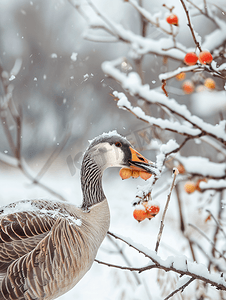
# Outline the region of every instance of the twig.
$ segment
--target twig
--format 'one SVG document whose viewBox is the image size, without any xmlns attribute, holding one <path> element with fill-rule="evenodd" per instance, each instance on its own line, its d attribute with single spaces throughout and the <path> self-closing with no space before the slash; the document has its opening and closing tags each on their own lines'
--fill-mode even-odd
<svg viewBox="0 0 226 300">
<path fill-rule="evenodd" d="M 192 242 L 202 253 L 209 261 L 208 271 L 209 270 L 210 272 L 210 264 L 214 265 L 214 266 L 217 270 L 219 272 L 225 272 L 225 269 L 222 268 L 222 263 L 219 262 L 217 265 L 216 260 L 214 257 L 209 257 L 211 256 L 207 254 L 206 250 L 203 249 L 200 244 L 196 241 L 192 241 Z"/>
<path fill-rule="evenodd" d="M 177 289 L 175 290 L 171 293 L 165 298 L 164 299 L 164 300 L 168 300 L 169 299 L 174 295 L 180 291 L 183 292 L 184 289 L 191 283 L 196 279 L 194 278 L 190 278 L 187 282 Z"/>
<path fill-rule="evenodd" d="M 63 196 L 49 187 L 37 180 L 36 180 L 34 176 L 32 176 L 26 163 L 24 159 L 21 159 L 19 168 L 26 177 L 30 180 L 31 180 L 32 184 L 36 184 L 37 185 L 41 188 L 45 190 L 54 196 L 58 198 L 63 201 L 67 201 Z"/>
<path fill-rule="evenodd" d="M 191 1 L 189 0 L 187 0 L 187 2 L 194 6 L 200 13 L 204 15 L 209 19 L 218 27 L 219 27 L 219 26 L 215 20 L 211 17 L 209 15 L 207 11 L 207 9 L 205 9 L 205 12 L 204 12 L 195 4 Z M 204 4 L 204 8 L 206 8 L 206 7 Z"/>
<path fill-rule="evenodd" d="M 208 212 L 211 216 L 215 222 L 220 231 L 222 232 L 225 238 L 226 238 L 226 234 L 222 227 L 215 217 L 210 210 L 206 210 L 206 212 Z M 219 212 L 222 211 L 221 206 L 219 209 Z M 221 198 L 220 201 L 221 203 Z M 218 217 L 219 219 L 219 214 Z"/>
<path fill-rule="evenodd" d="M 226 259 L 222 253 L 217 249 L 216 248 L 214 242 L 210 240 L 208 236 L 206 236 L 206 234 L 196 226 L 190 223 L 187 224 L 196 230 L 205 238 L 206 238 L 207 241 L 211 244 L 213 248 L 220 256 L 221 257 L 226 261 Z"/>
<path fill-rule="evenodd" d="M 44 175 L 52 164 L 55 159 L 56 159 L 63 149 L 67 143 L 70 137 L 71 133 L 71 131 L 69 131 L 63 139 L 59 147 L 55 148 L 53 152 L 52 152 L 50 156 L 47 160 L 42 168 L 37 175 L 34 180 L 37 181 L 39 181 Z"/>
<path fill-rule="evenodd" d="M 170 152 L 166 153 L 166 156 L 168 156 L 172 154 L 172 153 L 176 153 L 181 150 L 181 148 L 193 137 L 187 136 L 189 137 L 186 137 L 182 143 L 181 143 L 179 147 L 175 149 Z"/>
<path fill-rule="evenodd" d="M 180 0 L 181 2 L 187 17 L 188 23 L 188 25 L 190 29 L 193 39 L 196 45 L 200 51 L 201 52 L 202 50 L 200 45 L 195 36 L 195 35 L 191 22 L 189 14 L 189 11 L 188 11 L 186 6 L 183 0 Z"/>
<path fill-rule="evenodd" d="M 166 204 L 163 212 L 160 228 L 157 238 L 156 246 L 155 249 L 156 253 L 158 252 L 158 248 L 160 243 L 161 238 L 164 227 L 164 223 L 166 212 L 167 211 L 171 196 L 173 188 L 174 188 L 176 177 L 178 173 L 175 171 L 174 170 L 174 175 L 172 183 L 170 188 L 169 195 L 168 193 Z"/>
<path fill-rule="evenodd" d="M 109 21 L 97 8 L 91 0 L 87 0 L 87 1 L 90 6 L 99 17 L 110 27 L 112 31 L 111 32 L 112 35 L 116 36 L 119 40 L 121 39 L 119 34 L 118 33 L 117 29 L 113 26 L 112 22 Z M 109 28 L 108 29 L 109 31 Z"/>
<path fill-rule="evenodd" d="M 131 264 L 121 248 L 113 238 L 109 235 L 107 236 L 109 239 L 114 245 L 118 251 L 118 252 L 122 257 L 128 266 L 131 266 Z M 133 273 L 133 274 L 138 285 L 142 283 L 141 282 L 139 278 L 136 273 Z"/>
<path fill-rule="evenodd" d="M 180 221 L 180 229 L 183 234 L 184 234 L 185 228 L 184 221 L 183 217 L 182 208 L 180 197 L 178 185 L 178 183 L 175 187 L 176 194 L 177 198 L 179 211 Z"/>
<path fill-rule="evenodd" d="M 205 14 L 208 15 L 207 5 L 206 0 L 203 0 L 204 10 L 205 10 Z"/>
<path fill-rule="evenodd" d="M 165 88 L 166 84 L 166 80 L 162 80 L 162 89 L 166 96 L 168 97 L 168 94 Z"/>
<path fill-rule="evenodd" d="M 140 5 L 137 2 L 128 0 L 128 1 L 140 14 L 145 21 L 153 25 L 157 28 L 158 28 L 165 33 L 169 35 L 172 34 L 171 32 L 165 29 L 160 26 L 158 21 L 157 19 L 155 23 L 152 19 L 152 15 L 147 11 Z"/>
</svg>

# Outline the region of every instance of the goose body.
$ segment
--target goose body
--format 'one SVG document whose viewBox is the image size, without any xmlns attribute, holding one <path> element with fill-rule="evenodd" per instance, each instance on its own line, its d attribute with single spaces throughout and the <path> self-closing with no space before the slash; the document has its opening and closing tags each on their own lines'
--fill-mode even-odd
<svg viewBox="0 0 226 300">
<path fill-rule="evenodd" d="M 59 201 L 35 200 L 27 200 L 16 202 L 0 208 L 0 300 L 17 300 L 41 299 L 48 300 L 55 299 L 69 290 L 79 281 L 90 268 L 96 256 L 98 250 L 109 229 L 110 215 L 107 201 L 102 188 L 102 174 L 106 168 L 114 166 L 124 166 L 137 168 L 152 173 L 153 169 L 145 158 L 135 151 L 126 139 L 117 134 L 105 134 L 93 140 L 84 155 L 81 171 L 81 182 L 83 194 L 83 205 L 79 208 L 70 203 Z"/>
</svg>

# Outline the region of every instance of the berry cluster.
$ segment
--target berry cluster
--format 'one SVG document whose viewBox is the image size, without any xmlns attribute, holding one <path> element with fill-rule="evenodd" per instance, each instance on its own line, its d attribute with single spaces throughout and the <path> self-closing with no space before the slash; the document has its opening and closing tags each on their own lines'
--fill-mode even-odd
<svg viewBox="0 0 226 300">
<path fill-rule="evenodd" d="M 136 204 L 135 207 L 133 214 L 134 218 L 139 222 L 140 222 L 147 218 L 150 220 L 158 214 L 160 210 L 159 204 L 155 201 L 151 200 L 150 201 L 146 201 L 139 204 Z"/>
<path fill-rule="evenodd" d="M 127 179 L 131 177 L 134 178 L 138 178 L 139 176 L 143 179 L 145 180 L 149 179 L 152 175 L 153 174 L 150 174 L 144 171 L 135 170 L 134 168 L 134 170 L 127 168 L 122 168 L 119 173 L 121 178 L 123 179 Z"/>
<path fill-rule="evenodd" d="M 196 87 L 196 83 L 198 83 L 191 80 L 185 80 L 182 85 L 182 90 L 183 90 L 185 94 L 190 94 L 194 92 L 196 88 L 196 92 L 201 92 L 207 89 L 208 90 L 213 90 L 216 88 L 216 84 L 214 80 L 211 78 L 205 78 L 203 82 L 203 77 L 201 80 L 202 84 L 201 84 Z M 186 77 L 186 75 L 183 71 L 176 76 L 176 79 L 179 81 L 183 81 Z"/>
<path fill-rule="evenodd" d="M 212 62 L 213 58 L 210 52 L 208 51 L 203 51 L 199 53 L 199 56 L 196 55 L 196 53 L 192 52 L 187 53 L 184 58 L 184 63 L 189 66 L 197 64 L 198 59 L 200 63 L 206 65 L 206 64 L 210 64 Z"/>
</svg>

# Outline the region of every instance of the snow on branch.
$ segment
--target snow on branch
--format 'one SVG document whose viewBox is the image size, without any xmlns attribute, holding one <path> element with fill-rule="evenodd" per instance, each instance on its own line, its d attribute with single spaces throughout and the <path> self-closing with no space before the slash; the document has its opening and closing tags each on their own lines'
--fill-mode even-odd
<svg viewBox="0 0 226 300">
<path fill-rule="evenodd" d="M 209 180 L 207 181 L 209 182 L 200 182 L 200 187 L 201 191 L 210 190 L 210 189 L 215 190 L 222 190 L 226 189 L 226 181 L 222 179 L 221 180 L 217 180 L 211 179 Z"/>
<path fill-rule="evenodd" d="M 225 129 L 226 121 L 224 120 L 219 123 L 220 124 L 213 125 L 205 122 L 200 118 L 194 115 L 192 115 L 185 105 L 181 105 L 174 100 L 175 99 L 170 99 L 163 94 L 150 89 L 149 85 L 142 85 L 140 79 L 134 80 L 136 74 L 136 79 L 140 76 L 134 72 L 130 72 L 128 76 L 115 67 L 122 63 L 124 59 L 121 58 L 110 62 L 108 61 L 102 63 L 102 68 L 105 73 L 119 82 L 124 89 L 129 91 L 133 95 L 137 96 L 142 99 L 150 103 L 157 104 L 161 106 L 166 107 L 169 111 L 178 116 L 182 118 L 193 126 L 191 129 L 195 130 L 195 134 L 197 136 L 208 135 L 213 137 L 218 140 L 226 146 L 226 136 Z M 193 131 L 191 135 L 194 135 Z"/>
<path fill-rule="evenodd" d="M 178 42 L 176 48 L 174 41 L 170 38 L 172 37 L 162 38 L 158 40 L 144 37 L 136 34 L 130 30 L 126 29 L 120 24 L 111 19 L 93 3 L 91 0 L 87 1 L 89 5 L 98 17 L 95 18 L 89 14 L 84 11 L 86 11 L 85 7 L 82 11 L 82 5 L 75 6 L 79 13 L 85 18 L 90 29 L 101 29 L 105 31 L 109 34 L 113 36 L 115 42 L 115 38 L 126 43 L 130 44 L 133 50 L 137 55 L 154 54 L 161 56 L 168 57 L 175 60 L 180 61 L 184 59 L 184 53 L 191 51 L 183 45 Z M 100 42 L 106 38 L 104 37 L 96 36 L 86 30 L 84 37 L 93 41 L 98 41 L 98 38 L 100 37 Z M 153 17 L 149 14 L 145 13 L 145 18 L 150 18 L 153 22 Z M 132 1 L 131 2 L 141 13 L 141 8 Z M 170 35 L 170 32 L 166 31 L 166 29 L 162 27 L 161 29 Z M 111 41 L 111 38 L 107 37 L 107 41 Z M 155 26 L 159 27 L 158 22 Z M 142 14 L 144 14 L 144 10 L 142 10 Z"/>
<path fill-rule="evenodd" d="M 145 18 L 145 20 L 158 28 L 165 33 L 166 33 L 170 35 L 173 33 L 169 30 L 170 26 L 166 22 L 162 22 L 159 20 L 160 16 L 160 13 L 153 15 L 145 9 L 139 5 L 137 1 L 135 0 L 128 0 L 128 4 L 129 3 Z"/>
<path fill-rule="evenodd" d="M 183 72 L 185 73 L 196 70 L 200 69 L 200 66 L 198 65 L 192 65 L 194 66 L 190 66 L 180 67 L 176 69 L 176 70 L 165 73 L 163 73 L 159 75 L 159 79 L 162 81 L 164 80 L 168 80 L 172 78 L 177 77 L 175 76 Z"/>
<path fill-rule="evenodd" d="M 185 255 L 178 256 L 174 257 L 175 256 L 170 256 L 165 260 L 161 259 L 161 257 L 157 255 L 155 251 L 149 249 L 140 244 L 134 243 L 131 239 L 127 238 L 108 232 L 113 237 L 120 240 L 140 253 L 142 253 L 145 257 L 149 258 L 152 262 L 146 266 L 142 267 L 125 267 L 104 263 L 109 266 L 132 271 L 136 271 L 140 273 L 148 270 L 155 269 L 155 268 L 164 270 L 167 272 L 172 271 L 183 276 L 184 275 L 190 276 L 192 278 L 200 280 L 213 286 L 217 289 L 226 290 L 226 283 L 223 274 L 215 273 L 211 274 L 208 270 L 205 265 L 198 263 L 194 262 L 190 262 Z"/>
<path fill-rule="evenodd" d="M 226 163 L 217 163 L 209 161 L 209 159 L 204 157 L 198 156 L 194 156 L 184 157 L 182 156 L 178 153 L 176 158 L 184 167 L 187 172 L 193 175 L 197 175 L 202 176 L 208 178 L 213 178 L 218 179 L 222 178 L 222 179 L 226 177 Z"/>
<path fill-rule="evenodd" d="M 115 91 L 116 92 L 113 92 L 114 96 L 118 98 L 119 99 L 117 103 L 118 107 L 122 109 L 124 109 L 130 112 L 138 118 L 143 121 L 150 124 L 162 129 L 168 130 L 174 132 L 179 133 L 183 135 L 197 136 L 201 132 L 200 131 L 196 129 L 190 128 L 188 126 L 180 124 L 181 123 L 177 122 L 170 121 L 166 119 L 164 120 L 160 118 L 156 118 L 146 115 L 143 110 L 139 107 L 133 107 L 124 93 L 119 93 Z"/>
<path fill-rule="evenodd" d="M 151 195 L 153 187 L 161 175 L 164 170 L 164 164 L 168 156 L 172 153 L 180 149 L 180 146 L 175 142 L 177 141 L 170 139 L 166 144 L 162 144 L 160 147 L 158 155 L 156 157 L 156 164 L 155 164 L 159 172 L 158 176 L 152 176 L 147 182 L 147 184 L 142 186 L 138 186 L 138 189 L 134 203 L 138 203 L 152 199 Z M 171 185 L 171 192 L 168 194 L 170 195 L 174 186 L 175 181 L 177 173 L 176 171 L 174 174 L 174 179 Z M 170 198 L 170 197 L 169 195 L 168 202 Z"/>
</svg>

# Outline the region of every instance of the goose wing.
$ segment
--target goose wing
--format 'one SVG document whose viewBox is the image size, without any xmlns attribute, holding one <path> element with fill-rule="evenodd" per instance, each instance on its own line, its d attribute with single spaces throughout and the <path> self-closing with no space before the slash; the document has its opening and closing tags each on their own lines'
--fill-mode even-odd
<svg viewBox="0 0 226 300">
<path fill-rule="evenodd" d="M 73 265 L 76 273 L 77 262 L 73 260 L 69 249 L 72 249 L 72 245 L 77 245 L 76 248 L 79 255 L 82 239 L 75 226 L 70 226 L 72 225 L 70 212 L 61 203 L 45 201 L 23 201 L 16 204 L 25 207 L 29 202 L 30 210 L 9 213 L 17 209 L 13 204 L 5 207 L 0 213 L 0 299 L 52 299 L 53 291 L 58 291 L 59 276 L 60 274 L 60 282 L 69 276 L 68 282 L 72 274 L 68 274 L 68 267 Z M 76 215 L 72 217 L 76 220 Z"/>
<path fill-rule="evenodd" d="M 75 216 L 70 214 L 70 211 L 64 203 L 56 201 L 36 200 L 25 200 L 10 204 L 0 209 L 0 283 L 1 281 L 1 277 L 5 275 L 8 267 L 11 263 L 26 254 L 32 251 L 38 244 L 50 231 L 58 218 L 71 217 L 76 218 Z"/>
<path fill-rule="evenodd" d="M 51 229 L 55 221 L 53 217 L 43 216 L 38 214 L 34 212 L 19 212 L 15 213 L 9 214 L 0 219 L 0 276 L 4 274 L 11 263 L 15 260 L 19 258 L 28 253 L 35 248 L 38 243 L 46 236 Z"/>
</svg>

